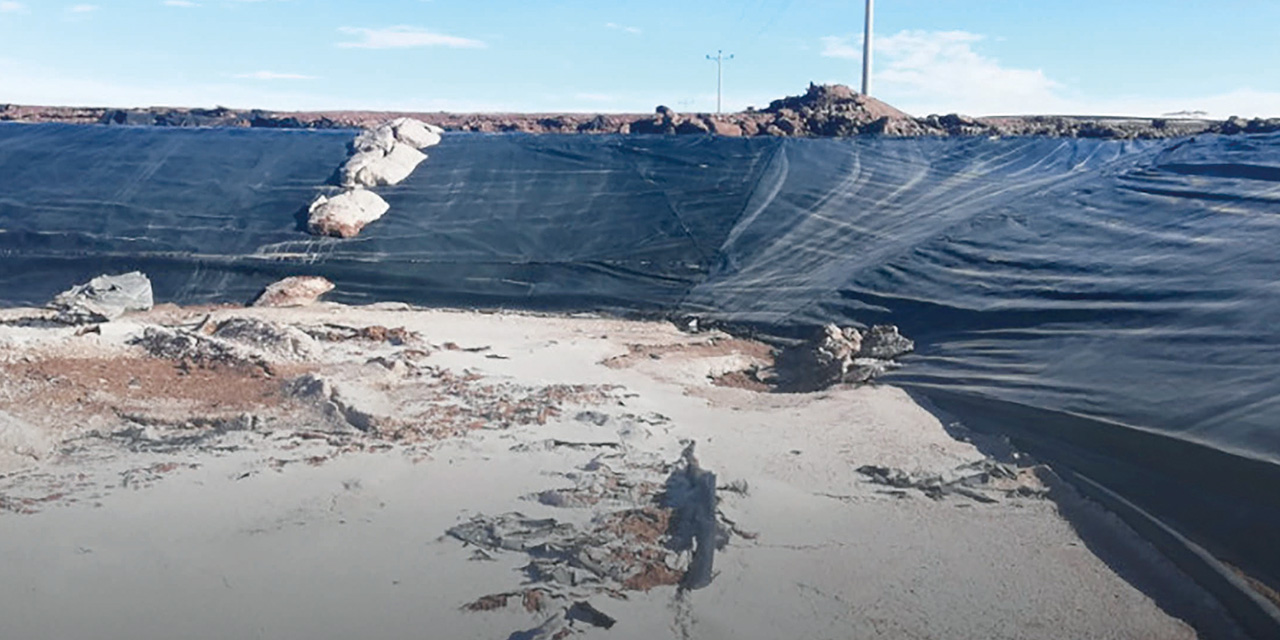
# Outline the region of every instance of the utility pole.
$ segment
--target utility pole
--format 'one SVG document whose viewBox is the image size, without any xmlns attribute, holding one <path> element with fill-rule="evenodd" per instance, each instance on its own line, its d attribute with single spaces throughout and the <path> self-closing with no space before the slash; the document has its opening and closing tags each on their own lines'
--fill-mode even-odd
<svg viewBox="0 0 1280 640">
<path fill-rule="evenodd" d="M 870 95 L 871 84 L 873 25 L 874 0 L 866 0 L 865 13 L 864 38 L 864 43 L 862 61 L 862 80 L 861 91 L 863 95 Z"/>
<path fill-rule="evenodd" d="M 722 50 L 718 50 L 716 56 L 707 55 L 706 58 L 717 63 L 717 105 L 716 112 L 719 116 L 722 106 L 722 72 L 723 62 L 734 59 L 733 53 L 725 57 Z"/>
</svg>

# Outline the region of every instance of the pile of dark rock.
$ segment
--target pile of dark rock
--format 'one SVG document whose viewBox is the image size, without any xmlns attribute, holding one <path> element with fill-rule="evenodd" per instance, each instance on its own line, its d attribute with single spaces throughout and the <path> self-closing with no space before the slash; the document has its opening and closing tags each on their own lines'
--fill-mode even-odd
<svg viewBox="0 0 1280 640">
<path fill-rule="evenodd" d="M 870 132 L 907 131 L 908 127 L 896 123 L 911 123 L 910 116 L 874 98 L 857 93 L 843 85 L 810 85 L 805 94 L 776 100 L 763 110 L 749 109 L 743 112 L 720 115 L 699 114 L 681 115 L 664 106 L 659 106 L 653 116 L 631 122 L 621 133 L 641 134 L 798 137 L 826 137 L 849 136 Z"/>
<path fill-rule="evenodd" d="M 865 330 L 828 324 L 821 328 L 813 338 L 801 344 L 782 350 L 776 359 L 773 383 L 780 392 L 811 392 L 842 384 L 864 384 L 897 367 L 897 358 L 914 350 L 914 342 L 901 335 L 897 327 L 890 325 L 877 325 Z"/>
<path fill-rule="evenodd" d="M 106 109 L 97 119 L 97 124 L 118 125 L 176 127 L 235 127 L 313 129 L 344 128 L 348 125 L 323 116 L 309 117 L 287 114 L 280 114 L 256 109 L 243 111 L 220 107 L 209 109 L 192 108 L 184 109 L 154 107 L 143 109 Z"/>
</svg>

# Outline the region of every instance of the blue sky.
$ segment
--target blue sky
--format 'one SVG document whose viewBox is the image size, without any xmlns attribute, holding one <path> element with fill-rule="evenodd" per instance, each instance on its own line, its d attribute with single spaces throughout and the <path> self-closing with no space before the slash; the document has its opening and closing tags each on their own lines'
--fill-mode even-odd
<svg viewBox="0 0 1280 640">
<path fill-rule="evenodd" d="M 684 111 L 709 111 L 715 105 L 715 65 L 704 58 L 720 48 L 736 57 L 725 65 L 725 107 L 734 109 L 801 92 L 810 81 L 859 84 L 862 0 L 631 0 L 390 0 L 366 2 L 329 0 L 0 0 L 0 102 L 129 106 L 197 106 L 484 111 L 650 111 L 659 103 Z M 1158 1 L 1110 0 L 878 0 L 875 95 L 911 113 L 1073 113 L 1146 115 L 1201 110 L 1217 116 L 1280 114 L 1280 3 L 1274 0 Z"/>
</svg>

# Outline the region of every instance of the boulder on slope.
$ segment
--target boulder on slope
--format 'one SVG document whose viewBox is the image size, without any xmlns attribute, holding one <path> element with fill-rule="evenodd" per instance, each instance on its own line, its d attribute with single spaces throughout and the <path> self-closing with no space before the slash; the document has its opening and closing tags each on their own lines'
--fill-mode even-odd
<svg viewBox="0 0 1280 640">
<path fill-rule="evenodd" d="M 371 187 L 397 184 L 407 178 L 427 156 L 410 145 L 396 142 L 385 152 L 377 148 L 357 152 L 340 169 L 340 184 L 345 187 Z"/>
<path fill-rule="evenodd" d="M 331 198 L 321 195 L 310 205 L 308 227 L 311 234 L 347 238 L 355 237 L 368 224 L 382 217 L 389 209 L 389 204 L 375 193 L 362 189 L 351 189 Z"/>
<path fill-rule="evenodd" d="M 319 297 L 334 289 L 334 284 L 325 278 L 317 276 L 295 276 L 282 279 L 268 286 L 251 305 L 257 307 L 281 307 L 304 306 L 311 304 L 317 301 Z"/>
<path fill-rule="evenodd" d="M 410 118 L 405 117 L 393 120 L 388 124 L 393 131 L 395 139 L 400 142 L 411 146 L 417 149 L 424 149 L 428 147 L 437 145 L 441 142 L 443 130 L 439 127 Z"/>
</svg>

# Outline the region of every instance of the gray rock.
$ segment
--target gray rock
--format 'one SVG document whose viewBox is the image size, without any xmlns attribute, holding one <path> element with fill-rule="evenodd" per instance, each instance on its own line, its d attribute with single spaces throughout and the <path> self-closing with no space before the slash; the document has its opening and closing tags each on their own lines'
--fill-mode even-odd
<svg viewBox="0 0 1280 640">
<path fill-rule="evenodd" d="M 284 307 L 305 306 L 315 303 L 319 297 L 334 289 L 334 284 L 325 278 L 317 276 L 294 276 L 280 280 L 266 287 L 251 305 L 257 307 Z"/>
<path fill-rule="evenodd" d="M 843 383 L 863 384 L 898 366 L 894 359 L 914 349 L 914 343 L 901 335 L 896 327 L 889 325 L 876 325 L 864 332 L 852 327 L 840 327 L 831 323 L 825 326 L 809 341 L 783 350 L 778 356 L 772 380 L 779 390 L 790 392 L 812 392 Z"/>
<path fill-rule="evenodd" d="M 55 297 L 48 306 L 59 311 L 59 319 L 71 322 L 102 322 L 115 319 L 129 311 L 145 311 L 153 308 L 153 294 L 150 280 L 140 272 L 132 272 L 116 276 L 101 275 L 84 284 L 73 287 Z"/>
<path fill-rule="evenodd" d="M 914 351 L 914 342 L 901 335 L 897 327 L 892 325 L 877 325 L 870 328 L 862 337 L 861 349 L 857 352 L 859 357 L 886 360 L 890 360 Z"/>
<path fill-rule="evenodd" d="M 340 169 L 340 184 L 347 188 L 395 185 L 406 179 L 427 156 L 412 145 L 396 141 L 385 151 L 371 142 L 368 148 L 353 155 Z"/>
</svg>

